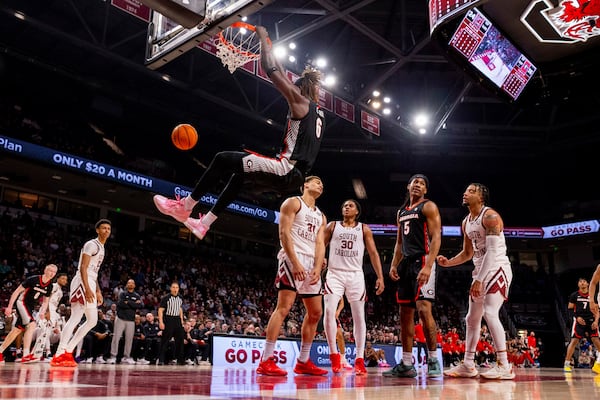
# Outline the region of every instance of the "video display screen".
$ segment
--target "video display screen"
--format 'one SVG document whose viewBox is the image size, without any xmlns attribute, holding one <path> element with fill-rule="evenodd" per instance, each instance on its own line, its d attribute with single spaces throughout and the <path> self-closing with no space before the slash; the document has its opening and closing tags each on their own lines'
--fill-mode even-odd
<svg viewBox="0 0 600 400">
<path fill-rule="evenodd" d="M 535 65 L 512 44 L 492 23 L 487 17 L 475 7 L 468 11 L 451 38 L 449 45 L 455 49 L 475 68 L 495 85 L 515 100 L 519 97 L 525 87 L 534 75 L 537 69 Z"/>
</svg>

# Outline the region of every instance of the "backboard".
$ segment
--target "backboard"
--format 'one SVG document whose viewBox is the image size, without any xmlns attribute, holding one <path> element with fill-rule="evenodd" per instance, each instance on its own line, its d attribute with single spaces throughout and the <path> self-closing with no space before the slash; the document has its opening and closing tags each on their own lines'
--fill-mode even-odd
<svg viewBox="0 0 600 400">
<path fill-rule="evenodd" d="M 146 66 L 151 69 L 157 69 L 212 37 L 233 23 L 256 12 L 275 0 L 139 0 L 152 9 L 151 21 L 148 27 L 145 62 Z"/>
</svg>

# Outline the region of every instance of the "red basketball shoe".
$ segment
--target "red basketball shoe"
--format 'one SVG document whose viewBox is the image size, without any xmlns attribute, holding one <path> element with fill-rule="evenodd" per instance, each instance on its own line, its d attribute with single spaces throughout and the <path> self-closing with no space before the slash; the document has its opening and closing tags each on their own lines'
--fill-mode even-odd
<svg viewBox="0 0 600 400">
<path fill-rule="evenodd" d="M 296 374 L 315 375 L 324 375 L 329 374 L 327 370 L 318 367 L 309 359 L 305 362 L 297 361 L 295 368 L 294 366 L 294 371 Z"/>
<path fill-rule="evenodd" d="M 258 374 L 270 376 L 286 376 L 288 372 L 277 366 L 274 357 L 270 357 L 266 360 L 260 362 L 258 367 L 256 371 Z"/>
<path fill-rule="evenodd" d="M 332 372 L 337 373 L 341 372 L 342 368 L 341 363 L 341 356 L 338 352 L 337 354 L 331 354 L 329 355 L 331 362 L 331 364 Z"/>
<path fill-rule="evenodd" d="M 356 376 L 357 375 L 366 375 L 368 372 L 365 367 L 364 360 L 364 358 L 356 358 L 354 367 Z"/>
</svg>

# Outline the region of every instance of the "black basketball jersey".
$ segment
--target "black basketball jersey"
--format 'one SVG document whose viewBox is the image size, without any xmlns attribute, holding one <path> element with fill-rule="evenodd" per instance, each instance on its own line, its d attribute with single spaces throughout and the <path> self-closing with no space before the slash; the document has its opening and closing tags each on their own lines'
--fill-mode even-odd
<svg viewBox="0 0 600 400">
<path fill-rule="evenodd" d="M 51 280 L 43 284 L 41 275 L 35 275 L 27 278 L 25 280 L 21 285 L 26 289 L 18 295 L 17 301 L 20 301 L 24 303 L 28 310 L 34 310 L 36 305 L 39 304 L 41 296 L 49 297 L 52 293 L 53 286 Z"/>
<path fill-rule="evenodd" d="M 408 205 L 403 209 L 398 210 L 397 219 L 398 226 L 401 231 L 402 239 L 402 252 L 404 257 L 412 257 L 424 255 L 429 253 L 429 236 L 427 226 L 427 220 L 422 211 L 422 209 L 429 200 L 426 199 L 412 208 L 408 208 Z"/>
<path fill-rule="evenodd" d="M 587 321 L 591 321 L 595 318 L 589 307 L 589 293 L 583 293 L 579 291 L 574 291 L 569 297 L 569 303 L 575 304 L 574 309 L 574 316 L 583 318 Z"/>
<path fill-rule="evenodd" d="M 311 169 L 319 152 L 325 123 L 324 112 L 317 104 L 311 101 L 307 115 L 300 119 L 294 119 L 288 114 L 287 126 L 284 138 L 284 147 L 281 151 L 280 156 L 295 161 L 295 166 L 305 174 Z"/>
</svg>

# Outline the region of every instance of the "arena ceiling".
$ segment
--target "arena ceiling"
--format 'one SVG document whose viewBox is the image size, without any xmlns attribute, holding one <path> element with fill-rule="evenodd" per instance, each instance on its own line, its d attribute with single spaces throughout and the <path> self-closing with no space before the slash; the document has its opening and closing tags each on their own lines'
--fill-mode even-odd
<svg viewBox="0 0 600 400">
<path fill-rule="evenodd" d="M 391 117 L 380 115 L 381 136 L 372 135 L 356 124 L 330 114 L 321 153 L 313 172 L 323 177 L 326 186 L 322 207 L 334 217 L 343 199 L 354 196 L 352 179 L 362 179 L 369 197 L 364 202 L 368 218 L 384 219 L 404 198 L 406 180 L 414 172 L 429 174 L 432 183 L 431 196 L 444 209 L 456 209 L 465 186 L 473 180 L 489 184 L 494 202 L 512 226 L 561 223 L 562 218 L 578 220 L 594 216 L 600 196 L 599 187 L 586 179 L 593 171 L 600 138 L 599 121 L 598 37 L 565 49 L 556 45 L 545 47 L 531 38 L 511 13 L 521 13 L 516 1 L 490 0 L 481 5 L 538 65 L 540 70 L 519 101 L 510 103 L 479 83 L 468 71 L 448 58 L 446 48 L 430 36 L 427 2 L 420 0 L 334 1 L 276 0 L 251 16 L 251 23 L 266 25 L 276 42 L 296 41 L 302 62 L 326 55 L 339 80 L 333 94 L 361 109 L 369 110 L 367 102 L 371 91 L 377 88 L 391 96 L 395 111 Z M 8 0 L 0 4 L 0 96 L 3 101 L 46 110 L 46 114 L 75 119 L 95 125 L 125 153 L 123 161 L 129 168 L 149 173 L 155 171 L 191 186 L 217 150 L 246 148 L 265 153 L 275 153 L 279 144 L 287 105 L 266 81 L 241 71 L 231 75 L 215 56 L 196 48 L 154 71 L 144 65 L 147 23 L 103 0 L 54 0 L 39 4 Z M 189 122 L 198 128 L 201 142 L 187 154 L 174 149 L 168 140 L 171 128 L 181 122 Z M 409 117 L 423 107 L 434 116 L 430 135 L 417 135 Z M 276 207 L 279 198 L 259 197 L 255 200 Z M 454 224 L 461 212 L 447 214 Z M 289 68 L 301 72 L 301 64 Z"/>
</svg>

